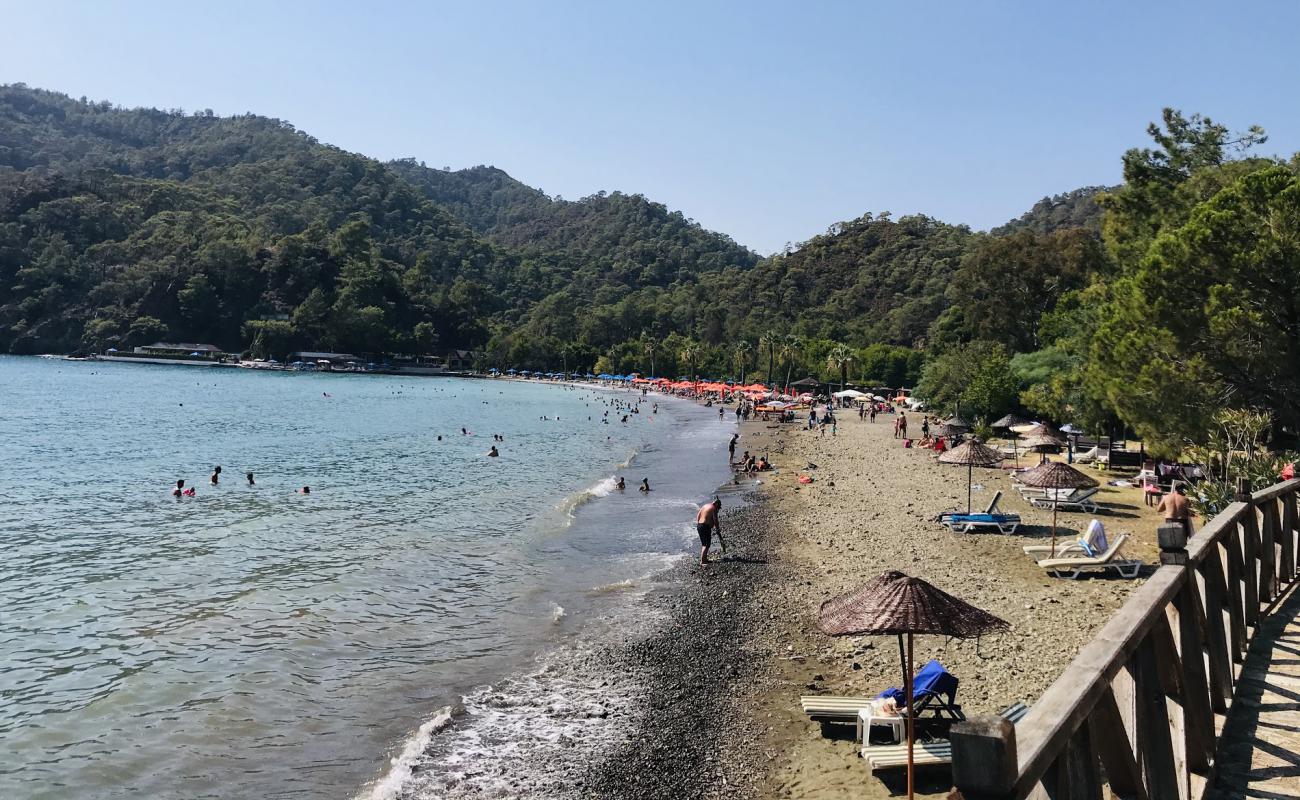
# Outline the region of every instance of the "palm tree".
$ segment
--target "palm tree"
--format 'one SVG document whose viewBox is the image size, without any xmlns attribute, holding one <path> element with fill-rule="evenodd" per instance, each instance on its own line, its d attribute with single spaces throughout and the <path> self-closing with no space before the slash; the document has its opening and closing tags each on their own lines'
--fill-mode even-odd
<svg viewBox="0 0 1300 800">
<path fill-rule="evenodd" d="M 841 390 L 844 391 L 847 378 L 847 371 L 849 364 L 855 360 L 855 355 L 853 350 L 849 347 L 841 343 L 834 346 L 827 358 L 827 364 L 830 369 L 839 369 L 841 376 Z"/>
<path fill-rule="evenodd" d="M 695 364 L 701 352 L 700 347 L 696 342 L 687 342 L 682 348 L 679 354 L 679 358 L 689 364 L 690 368 L 689 376 L 693 379 L 697 378 L 695 371 Z"/>
<path fill-rule="evenodd" d="M 795 357 L 801 352 L 803 344 L 802 340 L 799 336 L 792 334 L 788 334 L 782 340 L 780 346 L 780 355 L 782 359 L 786 361 L 786 371 L 785 388 L 789 386 L 790 375 Z"/>
<path fill-rule="evenodd" d="M 760 347 L 767 347 L 769 355 L 769 362 L 767 374 L 767 379 L 769 383 L 775 384 L 774 375 L 774 363 L 777 349 L 780 345 L 781 337 L 776 331 L 769 329 L 760 338 Z"/>
<path fill-rule="evenodd" d="M 658 343 L 643 331 L 641 338 L 642 352 L 650 358 L 651 367 L 649 377 L 658 377 L 656 371 L 655 355 L 659 347 Z"/>
<path fill-rule="evenodd" d="M 738 367 L 740 376 L 740 384 L 744 386 L 745 378 L 745 370 L 747 363 L 748 353 L 752 348 L 749 342 L 741 340 L 734 346 L 732 354 L 732 362 L 733 366 Z"/>
</svg>

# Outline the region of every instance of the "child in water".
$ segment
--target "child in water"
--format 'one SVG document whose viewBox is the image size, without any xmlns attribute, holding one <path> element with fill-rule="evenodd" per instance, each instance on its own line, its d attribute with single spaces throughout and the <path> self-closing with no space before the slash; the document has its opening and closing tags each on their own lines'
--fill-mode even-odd
<svg viewBox="0 0 1300 800">
<path fill-rule="evenodd" d="M 643 478 L 642 484 L 639 488 L 640 492 L 647 493 L 651 491 L 651 489 L 648 482 L 648 478 Z"/>
</svg>

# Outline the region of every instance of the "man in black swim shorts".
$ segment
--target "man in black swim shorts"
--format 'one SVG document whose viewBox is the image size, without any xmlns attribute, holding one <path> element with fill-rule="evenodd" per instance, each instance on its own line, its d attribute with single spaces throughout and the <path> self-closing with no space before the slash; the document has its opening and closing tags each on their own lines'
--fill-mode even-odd
<svg viewBox="0 0 1300 800">
<path fill-rule="evenodd" d="M 720 544 L 725 554 L 725 545 L 722 540 L 718 515 L 721 505 L 720 499 L 716 497 L 713 500 L 703 505 L 697 513 L 696 525 L 701 544 L 700 565 L 708 565 L 707 555 L 712 539 L 712 534 L 716 529 Z"/>
</svg>

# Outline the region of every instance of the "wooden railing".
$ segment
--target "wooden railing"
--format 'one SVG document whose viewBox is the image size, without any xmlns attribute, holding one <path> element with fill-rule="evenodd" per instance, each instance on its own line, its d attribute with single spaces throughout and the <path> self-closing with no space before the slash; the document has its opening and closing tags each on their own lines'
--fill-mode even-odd
<svg viewBox="0 0 1300 800">
<path fill-rule="evenodd" d="M 1297 577 L 1297 496 L 1300 480 L 1291 480 L 1251 494 L 1239 485 L 1235 502 L 1188 539 L 1179 524 L 1160 527 L 1161 564 L 1032 707 L 1028 716 L 1015 726 L 993 716 L 955 725 L 952 731 L 953 781 L 963 800 L 1000 800 L 1101 798 L 1104 785 L 1113 797 L 1149 800 L 1200 800 L 1213 783 L 1217 744 L 1252 635 L 1277 598 Z"/>
</svg>

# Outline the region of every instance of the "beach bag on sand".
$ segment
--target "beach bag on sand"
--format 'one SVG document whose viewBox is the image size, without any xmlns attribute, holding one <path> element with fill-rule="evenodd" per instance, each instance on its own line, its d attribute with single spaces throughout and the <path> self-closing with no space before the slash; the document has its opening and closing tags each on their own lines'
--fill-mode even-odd
<svg viewBox="0 0 1300 800">
<path fill-rule="evenodd" d="M 903 444 L 904 448 L 912 448 L 913 444 L 911 439 L 904 439 Z"/>
</svg>

